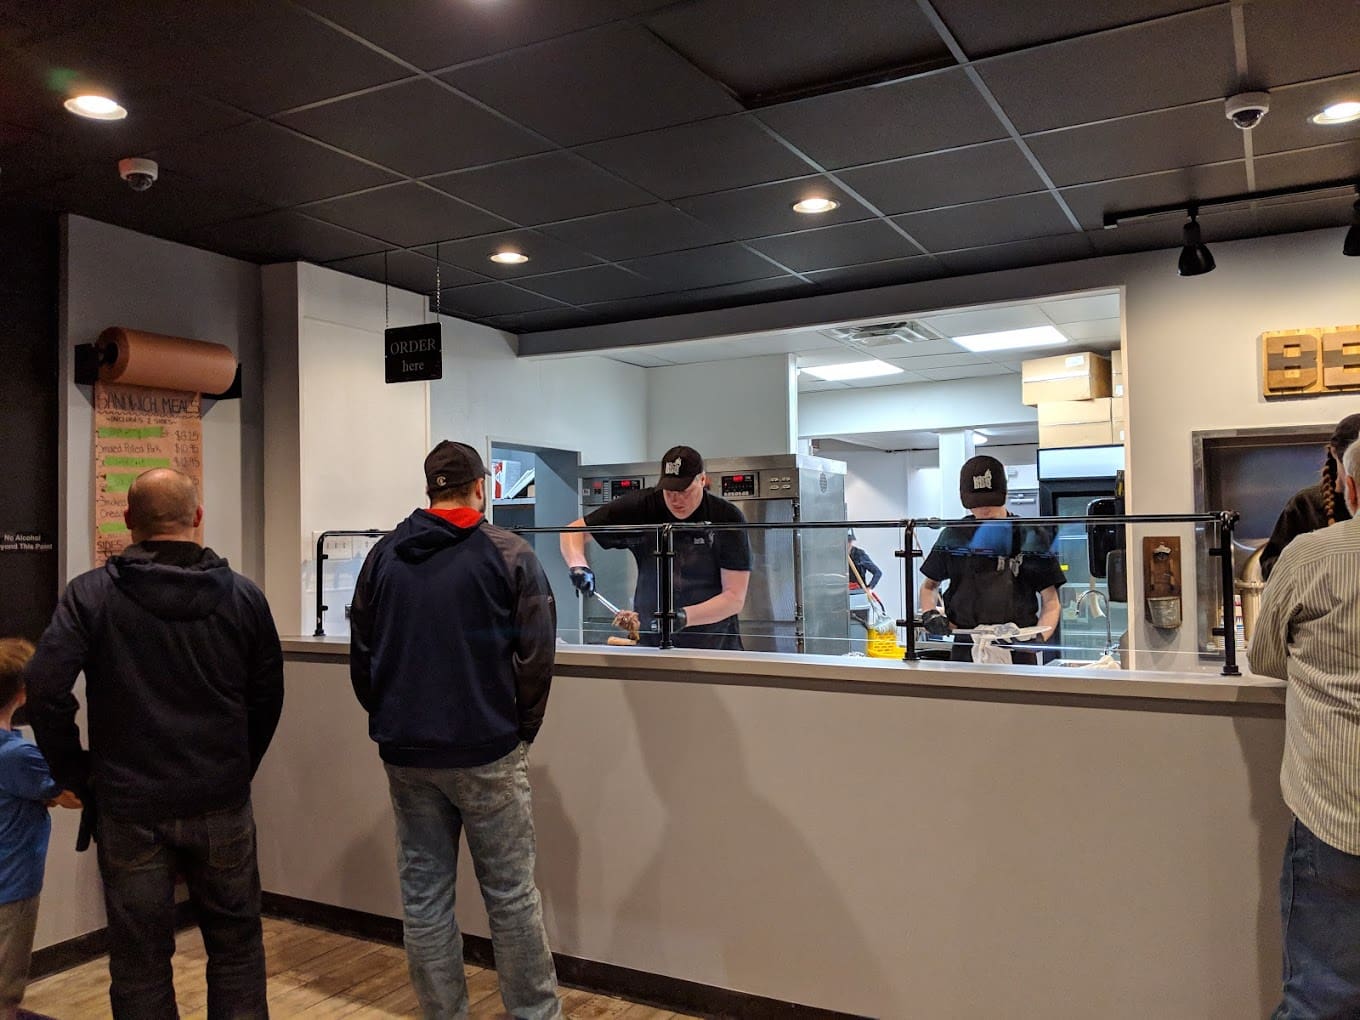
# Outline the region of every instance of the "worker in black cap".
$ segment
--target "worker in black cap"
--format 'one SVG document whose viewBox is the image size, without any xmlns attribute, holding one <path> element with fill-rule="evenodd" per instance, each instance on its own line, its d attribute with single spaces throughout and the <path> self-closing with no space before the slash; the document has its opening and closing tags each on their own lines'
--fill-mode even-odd
<svg viewBox="0 0 1360 1020">
<path fill-rule="evenodd" d="M 737 616 L 744 606 L 750 578 L 751 554 L 748 537 L 743 530 L 683 530 L 675 534 L 675 597 L 676 613 L 674 643 L 679 647 L 742 650 Z M 688 446 L 676 446 L 667 451 L 661 461 L 659 482 L 656 488 L 620 497 L 573 522 L 572 527 L 639 526 L 686 523 L 745 524 L 747 520 L 736 506 L 708 491 L 708 479 L 701 454 Z M 655 644 L 660 640 L 654 629 L 658 587 L 655 528 L 631 532 L 564 532 L 560 547 L 574 586 L 586 598 L 594 593 L 595 578 L 586 558 L 586 540 L 591 537 L 604 548 L 628 548 L 636 560 L 638 578 L 632 609 L 615 622 L 626 629 L 640 627 L 643 643 Z"/>
<path fill-rule="evenodd" d="M 1347 448 L 1360 437 L 1360 414 L 1351 414 L 1339 422 L 1328 442 L 1320 482 L 1303 489 L 1292 497 L 1280 515 L 1269 539 L 1261 553 L 1260 564 L 1263 579 L 1267 579 L 1284 547 L 1295 537 L 1352 519 L 1342 495 L 1344 476 L 1339 466 Z"/>
<path fill-rule="evenodd" d="M 923 627 L 934 636 L 946 636 L 954 630 L 1014 622 L 1019 628 L 1042 627 L 1036 642 L 1050 642 L 1056 632 L 1062 610 L 1057 590 L 1066 580 L 1057 557 L 1052 551 L 1053 530 L 1014 522 L 1019 520 L 1006 511 L 1007 485 L 1004 465 L 991 456 L 976 456 L 965 462 L 960 473 L 960 500 L 979 524 L 949 526 L 941 534 L 920 568 L 926 578 L 919 593 Z M 972 641 L 967 635 L 955 635 L 950 657 L 955 661 L 972 661 Z M 1012 653 L 1014 663 L 1036 664 L 1039 656 L 1033 652 Z M 947 580 L 948 585 L 941 594 L 940 585 Z M 945 609 L 939 608 L 942 593 Z"/>
</svg>

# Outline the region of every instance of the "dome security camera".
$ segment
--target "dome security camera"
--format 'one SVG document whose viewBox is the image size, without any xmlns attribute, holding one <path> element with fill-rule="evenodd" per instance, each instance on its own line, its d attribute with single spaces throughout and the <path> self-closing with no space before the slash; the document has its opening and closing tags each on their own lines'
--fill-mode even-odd
<svg viewBox="0 0 1360 1020">
<path fill-rule="evenodd" d="M 142 158 L 125 158 L 118 161 L 119 175 L 133 191 L 142 192 L 150 189 L 158 177 L 159 168 L 157 163 L 153 160 Z"/>
<path fill-rule="evenodd" d="M 1270 95 L 1266 92 L 1248 92 L 1229 97 L 1225 102 L 1225 115 L 1238 128 L 1245 131 L 1255 128 L 1265 117 L 1270 107 Z"/>
</svg>

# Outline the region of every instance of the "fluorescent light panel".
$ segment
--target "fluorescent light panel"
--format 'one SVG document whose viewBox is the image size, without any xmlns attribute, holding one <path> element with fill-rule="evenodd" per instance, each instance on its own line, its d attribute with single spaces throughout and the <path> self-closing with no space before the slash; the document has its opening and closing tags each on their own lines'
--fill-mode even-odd
<svg viewBox="0 0 1360 1020">
<path fill-rule="evenodd" d="M 987 353 L 999 351 L 1064 345 L 1069 343 L 1068 339 L 1053 326 L 1041 326 L 1021 329 L 953 337 L 953 342 L 974 353 Z"/>
<path fill-rule="evenodd" d="M 846 381 L 901 373 L 904 369 L 882 361 L 870 360 L 803 368 L 801 371 L 825 381 Z"/>
</svg>

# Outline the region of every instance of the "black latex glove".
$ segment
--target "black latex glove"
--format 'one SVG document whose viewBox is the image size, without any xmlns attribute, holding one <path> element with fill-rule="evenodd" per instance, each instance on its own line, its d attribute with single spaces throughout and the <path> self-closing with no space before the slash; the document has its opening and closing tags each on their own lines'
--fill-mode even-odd
<svg viewBox="0 0 1360 1020">
<path fill-rule="evenodd" d="M 583 597 L 592 597 L 595 592 L 595 575 L 589 567 L 576 566 L 570 568 L 569 572 L 571 581 L 578 593 Z"/>
<path fill-rule="evenodd" d="M 923 614 L 921 618 L 921 624 L 928 633 L 935 636 L 947 636 L 950 632 L 950 626 L 947 616 L 938 609 L 933 609 Z"/>
<path fill-rule="evenodd" d="M 687 615 L 684 607 L 677 607 L 675 611 L 674 630 L 677 632 L 686 628 L 687 624 Z"/>
</svg>

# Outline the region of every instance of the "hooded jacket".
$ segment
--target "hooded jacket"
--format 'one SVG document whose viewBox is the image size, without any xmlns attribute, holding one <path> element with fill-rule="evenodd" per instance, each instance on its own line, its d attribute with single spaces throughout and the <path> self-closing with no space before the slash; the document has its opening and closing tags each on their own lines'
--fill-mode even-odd
<svg viewBox="0 0 1360 1020">
<path fill-rule="evenodd" d="M 556 613 L 551 590 L 537 557 L 525 540 L 470 513 L 468 526 L 460 526 L 425 510 L 416 510 L 371 550 L 360 573 L 351 610 L 351 679 L 357 698 L 370 715 L 369 731 L 384 761 L 396 765 L 443 768 L 479 766 L 505 756 L 522 741 L 532 742 L 543 721 L 555 656 Z"/>
<path fill-rule="evenodd" d="M 84 796 L 95 795 L 101 813 L 130 821 L 154 822 L 236 807 L 248 799 L 250 783 L 276 728 L 283 701 L 282 653 L 275 625 L 262 591 L 211 550 L 188 542 L 150 542 L 132 546 L 102 567 L 78 576 L 69 583 L 26 671 L 29 717 L 38 743 L 58 783 Z M 89 734 L 89 755 L 81 747 L 74 684 L 81 671 L 85 673 Z"/>
</svg>

